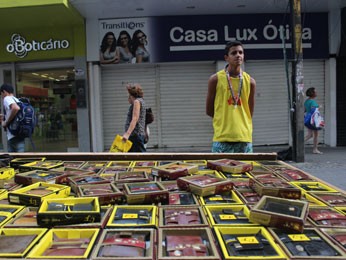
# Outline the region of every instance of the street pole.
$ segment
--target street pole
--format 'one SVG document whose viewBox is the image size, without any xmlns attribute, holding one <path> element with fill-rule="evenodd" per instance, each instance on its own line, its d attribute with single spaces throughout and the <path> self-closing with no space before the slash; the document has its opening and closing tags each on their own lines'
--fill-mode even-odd
<svg viewBox="0 0 346 260">
<path fill-rule="evenodd" d="M 293 115 L 291 118 L 293 146 L 293 160 L 296 162 L 304 162 L 304 104 L 303 63 L 302 36 L 301 11 L 301 0 L 290 0 L 290 5 L 292 24 L 292 46 L 294 53 L 294 60 L 292 63 L 292 86 L 293 108 L 294 108 Z"/>
</svg>

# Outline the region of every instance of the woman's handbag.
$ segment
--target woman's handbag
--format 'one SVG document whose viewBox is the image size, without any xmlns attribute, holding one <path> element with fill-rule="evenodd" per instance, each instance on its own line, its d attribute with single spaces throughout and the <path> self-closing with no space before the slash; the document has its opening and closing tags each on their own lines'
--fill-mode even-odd
<svg viewBox="0 0 346 260">
<path fill-rule="evenodd" d="M 312 130 L 321 130 L 324 126 L 325 125 L 324 120 L 320 113 L 318 108 L 312 108 L 310 112 L 305 114 L 304 119 L 304 125 L 308 128 Z"/>
<path fill-rule="evenodd" d="M 151 124 L 154 120 L 154 115 L 151 108 L 149 107 L 147 108 L 146 109 L 146 115 L 145 122 L 146 126 L 147 124 Z"/>
</svg>

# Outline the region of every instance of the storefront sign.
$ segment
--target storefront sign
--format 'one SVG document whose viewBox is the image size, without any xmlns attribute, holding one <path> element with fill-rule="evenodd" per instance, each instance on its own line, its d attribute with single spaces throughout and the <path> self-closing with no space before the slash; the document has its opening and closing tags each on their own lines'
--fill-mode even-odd
<svg viewBox="0 0 346 260">
<path fill-rule="evenodd" d="M 7 44 L 6 48 L 7 52 L 12 53 L 13 53 L 19 58 L 23 58 L 29 53 L 33 51 L 47 51 L 59 49 L 67 49 L 70 45 L 69 41 L 67 40 L 57 40 L 49 39 L 45 41 L 38 41 L 34 40 L 28 41 L 22 36 L 19 34 L 13 34 L 11 37 L 11 43 Z"/>
<path fill-rule="evenodd" d="M 283 59 L 283 46 L 287 49 L 288 58 L 293 58 L 292 43 L 292 32 L 289 14 L 238 14 L 234 15 L 175 16 L 159 17 L 124 19 L 100 20 L 99 24 L 100 36 L 99 42 L 101 46 L 103 37 L 108 32 L 113 32 L 117 41 L 121 31 L 128 31 L 131 36 L 132 42 L 136 40 L 133 33 L 139 29 L 146 35 L 146 50 L 150 55 L 150 62 L 188 61 L 205 60 L 222 60 L 224 47 L 228 41 L 237 40 L 243 43 L 247 59 Z M 302 31 L 303 57 L 309 59 L 319 59 L 328 58 L 329 53 L 328 40 L 328 13 L 312 13 L 310 14 L 302 14 L 302 20 L 303 26 Z M 136 50 L 132 49 L 132 54 L 134 57 Z"/>
</svg>

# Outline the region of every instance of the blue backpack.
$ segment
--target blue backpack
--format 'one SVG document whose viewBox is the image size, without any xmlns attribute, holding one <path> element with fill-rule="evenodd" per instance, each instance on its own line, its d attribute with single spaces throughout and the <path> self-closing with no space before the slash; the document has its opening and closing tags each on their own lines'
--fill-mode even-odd
<svg viewBox="0 0 346 260">
<path fill-rule="evenodd" d="M 8 128 L 9 132 L 15 136 L 16 136 L 24 138 L 31 137 L 34 131 L 35 126 L 36 124 L 35 115 L 35 111 L 30 102 L 28 98 L 19 98 L 19 103 L 15 100 L 20 109 L 17 113 L 15 117 L 9 125 Z"/>
</svg>

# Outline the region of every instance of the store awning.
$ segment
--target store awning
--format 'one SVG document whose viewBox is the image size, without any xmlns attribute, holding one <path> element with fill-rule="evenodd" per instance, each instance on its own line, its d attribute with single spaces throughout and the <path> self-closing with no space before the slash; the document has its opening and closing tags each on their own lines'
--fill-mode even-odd
<svg viewBox="0 0 346 260">
<path fill-rule="evenodd" d="M 76 26 L 84 24 L 84 19 L 74 7 L 70 4 L 68 0 L 0 0 L 0 24 L 2 29 L 12 29 L 10 30 L 26 27 L 24 28 L 64 26 Z"/>
</svg>

